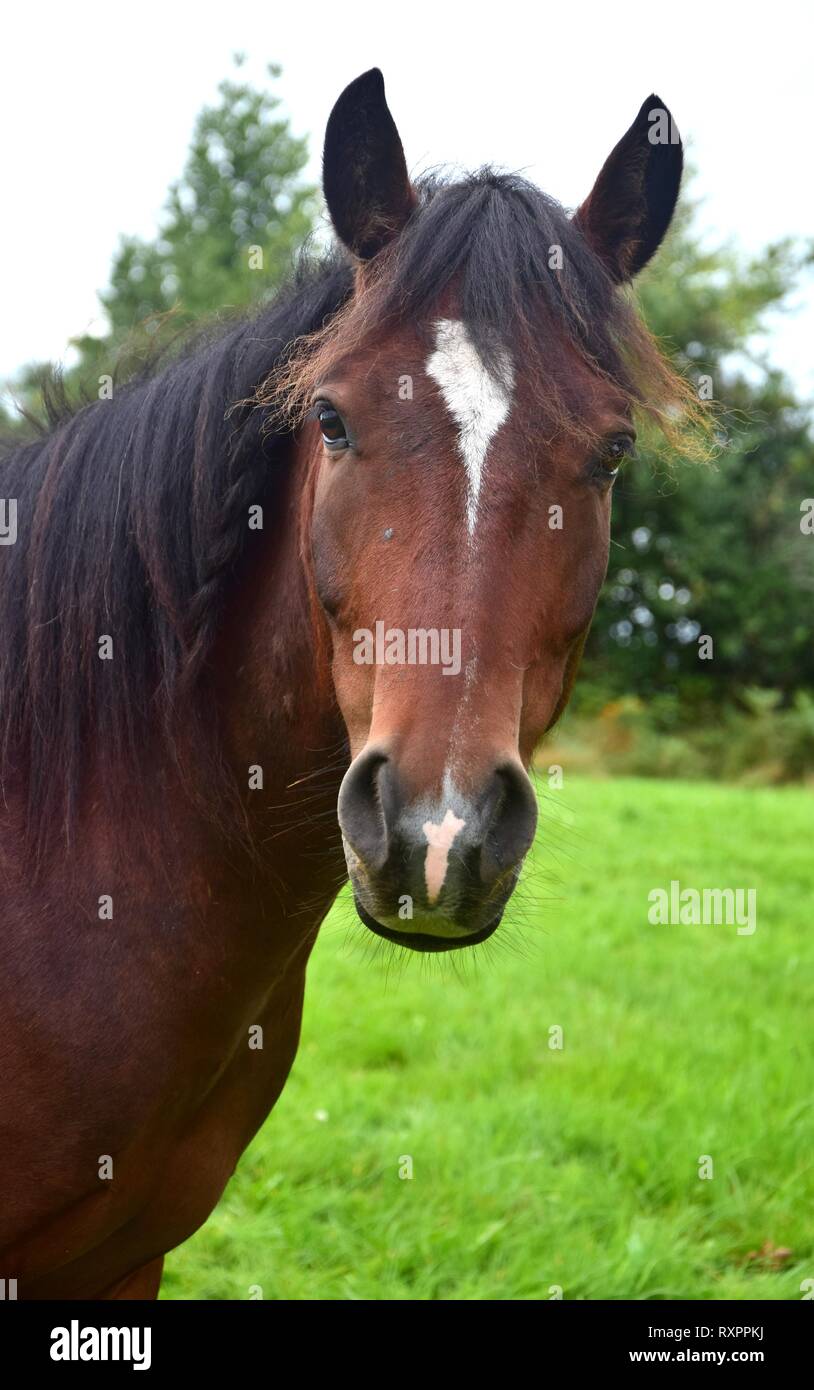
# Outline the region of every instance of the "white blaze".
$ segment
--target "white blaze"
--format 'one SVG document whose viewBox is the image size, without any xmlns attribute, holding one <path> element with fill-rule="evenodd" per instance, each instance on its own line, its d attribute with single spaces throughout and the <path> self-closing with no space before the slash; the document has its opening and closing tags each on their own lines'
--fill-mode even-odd
<svg viewBox="0 0 814 1390">
<path fill-rule="evenodd" d="M 506 385 L 488 372 L 470 338 L 465 324 L 459 320 L 442 319 L 435 323 L 436 349 L 427 360 L 426 370 L 437 384 L 458 427 L 458 447 L 467 472 L 467 524 L 470 537 L 474 536 L 485 457 L 492 439 L 509 414 L 514 371 L 506 353 L 503 362 Z"/>
<path fill-rule="evenodd" d="M 455 816 L 449 808 L 440 824 L 427 821 L 421 826 L 428 842 L 425 864 L 425 876 L 429 905 L 434 904 L 440 893 L 446 877 L 449 851 L 456 836 L 465 825 L 465 821 Z"/>
</svg>

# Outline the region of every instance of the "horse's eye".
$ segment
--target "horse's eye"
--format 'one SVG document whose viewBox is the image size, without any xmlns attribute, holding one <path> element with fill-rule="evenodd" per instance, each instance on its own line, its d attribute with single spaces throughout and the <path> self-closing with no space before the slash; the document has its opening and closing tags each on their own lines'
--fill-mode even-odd
<svg viewBox="0 0 814 1390">
<path fill-rule="evenodd" d="M 334 407 L 325 401 L 317 406 L 317 414 L 324 442 L 330 449 L 340 449 L 346 447 L 348 443 L 347 432 L 341 417 Z"/>
<path fill-rule="evenodd" d="M 622 460 L 626 457 L 634 456 L 635 448 L 635 439 L 631 436 L 618 436 L 606 441 L 601 453 L 594 461 L 593 470 L 594 476 L 605 482 L 613 480 L 619 472 Z"/>
</svg>

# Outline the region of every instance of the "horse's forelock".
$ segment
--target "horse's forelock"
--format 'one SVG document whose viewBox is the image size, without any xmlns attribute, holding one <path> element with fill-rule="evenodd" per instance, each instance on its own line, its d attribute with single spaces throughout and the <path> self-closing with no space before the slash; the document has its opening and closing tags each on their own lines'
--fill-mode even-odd
<svg viewBox="0 0 814 1390">
<path fill-rule="evenodd" d="M 565 209 L 522 178 L 486 169 L 454 183 L 430 175 L 418 184 L 419 202 L 402 234 L 356 273 L 356 292 L 322 330 L 291 346 L 259 393 L 259 399 L 291 424 L 303 420 L 315 387 L 352 356 L 376 345 L 385 354 L 389 338 L 406 326 L 430 333 L 440 305 L 455 299 L 455 310 L 489 372 L 499 378 L 507 352 L 535 384 L 545 388 L 541 396 L 552 428 L 590 440 L 591 430 L 567 369 L 575 356 L 611 384 L 633 408 L 643 410 L 674 434 L 677 419 L 697 420 L 693 394 L 679 374 L 667 363 L 639 317 L 627 291 L 619 290 Z"/>
</svg>

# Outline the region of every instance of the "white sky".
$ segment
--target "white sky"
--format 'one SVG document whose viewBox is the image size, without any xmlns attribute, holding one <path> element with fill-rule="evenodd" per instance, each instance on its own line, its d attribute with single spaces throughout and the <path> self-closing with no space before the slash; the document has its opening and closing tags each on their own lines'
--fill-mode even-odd
<svg viewBox="0 0 814 1390">
<path fill-rule="evenodd" d="M 343 5 L 314 0 L 284 5 L 258 1 L 120 0 L 114 5 L 37 3 L 6 10 L 0 70 L 5 205 L 0 230 L 3 268 L 0 326 L 0 377 L 31 359 L 62 358 L 69 337 L 90 327 L 99 314 L 95 291 L 104 286 L 120 233 L 154 234 L 169 182 L 181 172 L 195 116 L 230 70 L 233 51 L 246 51 L 248 78 L 261 81 L 267 61 L 283 64 L 280 92 L 296 133 L 310 135 L 315 180 L 326 118 L 344 84 L 372 65 L 380 66 L 411 170 L 444 163 L 473 168 L 487 161 L 521 171 L 569 206 L 584 197 L 605 157 L 652 90 L 670 106 L 699 171 L 695 192 L 704 197 L 700 225 L 715 240 L 729 239 L 754 254 L 774 238 L 814 235 L 809 137 L 814 13 L 810 0 L 776 0 L 769 6 L 726 0 L 679 7 L 650 0 L 575 0 L 562 4 L 500 0 L 495 4 L 362 0 Z M 793 314 L 778 318 L 767 341 L 771 359 L 790 372 L 802 393 L 814 398 L 814 292 L 810 279 Z"/>
</svg>

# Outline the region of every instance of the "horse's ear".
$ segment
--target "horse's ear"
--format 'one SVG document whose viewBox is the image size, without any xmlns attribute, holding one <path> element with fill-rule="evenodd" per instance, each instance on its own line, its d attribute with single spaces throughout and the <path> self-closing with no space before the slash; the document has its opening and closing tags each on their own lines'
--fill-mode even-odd
<svg viewBox="0 0 814 1390">
<path fill-rule="evenodd" d="M 360 259 L 370 259 L 401 230 L 417 200 L 409 180 L 401 140 L 385 99 L 383 78 L 379 69 L 373 68 L 356 79 L 344 90 L 333 108 L 327 125 L 323 156 L 323 189 L 333 225 L 341 241 Z"/>
<path fill-rule="evenodd" d="M 608 157 L 589 196 L 575 214 L 575 221 L 594 250 L 618 283 L 629 280 L 650 260 L 660 244 L 670 224 L 679 191 L 683 164 L 682 144 L 672 116 L 659 97 L 653 94 L 643 104 L 632 125 Z"/>
</svg>

